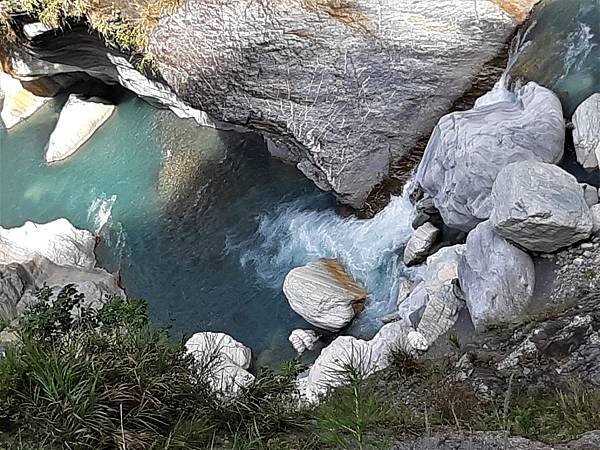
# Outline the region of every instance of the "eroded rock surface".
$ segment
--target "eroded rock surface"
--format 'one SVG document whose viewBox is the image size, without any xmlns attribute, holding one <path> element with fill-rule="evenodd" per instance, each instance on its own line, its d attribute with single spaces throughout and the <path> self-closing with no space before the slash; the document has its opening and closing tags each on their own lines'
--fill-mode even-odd
<svg viewBox="0 0 600 450">
<path fill-rule="evenodd" d="M 499 172 L 507 165 L 513 162 L 527 160 L 557 163 L 563 155 L 565 129 L 560 101 L 552 92 L 534 83 L 529 83 L 513 94 L 499 84 L 490 92 L 477 100 L 474 108 L 468 111 L 452 113 L 442 118 L 433 132 L 417 172 L 416 180 L 423 190 L 431 196 L 444 221 L 448 226 L 468 232 L 490 216 L 492 209 L 491 194 L 492 186 Z"/>
<path fill-rule="evenodd" d="M 96 98 L 84 99 L 72 93 L 61 111 L 57 124 L 50 137 L 48 146 L 45 157 L 46 162 L 50 163 L 62 160 L 68 157 L 77 151 L 109 118 L 115 109 L 114 105 L 106 103 L 101 100 Z"/>
<path fill-rule="evenodd" d="M 409 266 L 417 264 L 424 261 L 429 254 L 439 234 L 439 229 L 430 223 L 428 222 L 416 228 L 406 245 L 403 258 L 405 265 Z"/>
<path fill-rule="evenodd" d="M 45 97 L 36 96 L 24 88 L 19 81 L 0 71 L 0 101 L 3 97 L 3 101 L 0 104 L 2 107 L 0 114 L 0 118 L 7 129 L 11 128 L 32 115 L 44 105 L 50 99 Z"/>
<path fill-rule="evenodd" d="M 552 252 L 575 243 L 588 237 L 592 230 L 592 220 L 589 208 L 583 196 L 583 190 L 574 177 L 557 166 L 533 161 L 510 164 L 499 174 L 493 187 L 492 195 L 494 208 L 490 220 L 497 232 L 504 237 L 532 251 L 541 252 Z"/>
<path fill-rule="evenodd" d="M 584 101 L 576 110 L 572 119 L 574 128 L 573 133 L 573 138 L 578 162 L 585 168 L 598 168 L 600 157 L 600 93 L 596 93 Z"/>
<path fill-rule="evenodd" d="M 458 270 L 460 285 L 463 290 L 472 321 L 476 328 L 483 328 L 485 324 L 509 320 L 519 316 L 533 296 L 535 281 L 535 271 L 533 261 L 529 255 L 513 246 L 505 239 L 496 233 L 488 220 L 479 225 L 468 235 L 464 252 L 461 258 Z"/>
<path fill-rule="evenodd" d="M 274 154 L 292 162 L 321 188 L 333 190 L 342 202 L 360 207 L 371 190 L 387 173 L 390 160 L 399 158 L 433 127 L 436 121 L 466 89 L 483 64 L 497 54 L 533 2 L 479 0 L 476 5 L 470 0 L 401 0 L 334 2 L 315 0 L 295 0 L 284 2 L 250 2 L 246 0 L 189 0 L 176 13 L 162 19 L 150 38 L 150 52 L 156 57 L 162 76 L 183 99 L 220 121 L 229 122 L 259 131 L 268 137 Z"/>
<path fill-rule="evenodd" d="M 361 309 L 367 295 L 363 288 L 349 275 L 338 261 L 329 259 L 322 259 L 291 270 L 284 280 L 283 291 L 292 309 L 314 326 L 331 331 L 338 331 L 348 324 Z"/>
<path fill-rule="evenodd" d="M 298 354 L 302 354 L 307 350 L 312 350 L 319 339 L 319 337 L 314 330 L 307 330 L 297 329 L 293 330 L 288 339 Z"/>
</svg>

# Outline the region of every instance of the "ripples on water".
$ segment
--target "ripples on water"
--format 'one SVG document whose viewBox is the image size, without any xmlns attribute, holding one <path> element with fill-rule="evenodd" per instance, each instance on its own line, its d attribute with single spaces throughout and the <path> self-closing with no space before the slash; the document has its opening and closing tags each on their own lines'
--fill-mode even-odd
<svg viewBox="0 0 600 450">
<path fill-rule="evenodd" d="M 129 96 L 118 107 L 112 118 L 77 154 L 63 162 L 49 166 L 44 163 L 44 149 L 65 98 L 52 102 L 46 109 L 8 133 L 0 129 L 0 225 L 19 226 L 26 220 L 42 222 L 65 216 L 76 225 L 100 233 L 103 241 L 97 251 L 100 263 L 112 270 L 119 270 L 128 294 L 148 300 L 153 320 L 172 327 L 176 335 L 203 330 L 225 331 L 254 349 L 260 363 L 273 364 L 294 356 L 286 337 L 293 328 L 309 326 L 289 308 L 281 289 L 284 276 L 290 269 L 321 257 L 338 257 L 370 292 L 370 303 L 350 331 L 363 336 L 371 335 L 380 325 L 377 318 L 393 309 L 395 281 L 403 266 L 396 261 L 410 232 L 410 203 L 400 196 L 372 220 L 364 221 L 336 216 L 332 196 L 319 191 L 295 169 L 268 157 L 260 138 L 200 128 L 165 111 L 155 110 L 140 100 Z"/>
</svg>

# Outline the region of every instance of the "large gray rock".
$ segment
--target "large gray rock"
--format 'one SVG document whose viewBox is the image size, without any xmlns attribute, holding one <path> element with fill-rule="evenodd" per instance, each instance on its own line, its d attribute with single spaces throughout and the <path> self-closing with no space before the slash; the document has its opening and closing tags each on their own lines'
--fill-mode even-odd
<svg viewBox="0 0 600 450">
<path fill-rule="evenodd" d="M 348 275 L 343 266 L 335 260 L 327 259 L 322 259 L 290 271 L 284 280 L 283 291 L 292 309 L 314 326 L 331 331 L 338 331 L 347 325 L 362 308 L 367 295 L 363 288 Z"/>
<path fill-rule="evenodd" d="M 96 98 L 86 99 L 81 98 L 75 94 L 71 94 L 62 109 L 57 123 L 50 137 L 45 157 L 46 162 L 50 163 L 62 160 L 73 154 L 109 119 L 115 108 L 115 106 Z"/>
<path fill-rule="evenodd" d="M 405 247 L 403 258 L 404 264 L 408 266 L 414 265 L 424 261 L 430 253 L 432 247 L 436 241 L 440 230 L 430 223 L 428 222 L 416 228 Z"/>
<path fill-rule="evenodd" d="M 574 127 L 573 134 L 573 138 L 578 162 L 585 168 L 598 168 L 600 157 L 600 93 L 596 93 L 591 96 L 582 103 L 576 110 L 572 119 Z"/>
<path fill-rule="evenodd" d="M 371 190 L 387 173 L 390 160 L 398 158 L 431 130 L 437 120 L 467 88 L 484 63 L 497 54 L 533 2 L 479 0 L 475 6 L 472 0 L 361 0 L 349 2 L 314 0 L 297 0 L 265 3 L 242 0 L 189 0 L 177 12 L 162 19 L 151 35 L 149 49 L 155 57 L 163 77 L 183 99 L 218 120 L 242 125 L 265 134 L 271 142 L 270 148 L 278 156 L 293 162 L 322 188 L 333 190 L 342 202 L 360 207 Z M 498 5 L 516 13 L 518 21 Z"/>
<path fill-rule="evenodd" d="M 488 220 L 478 225 L 468 236 L 464 252 L 461 257 L 458 270 L 459 280 L 472 321 L 476 328 L 482 328 L 487 322 L 505 321 L 517 317 L 532 298 L 535 284 L 535 273 L 533 261 L 529 255 L 513 246 L 505 239 L 495 232 L 492 225 Z"/>
<path fill-rule="evenodd" d="M 493 187 L 492 194 L 494 207 L 490 220 L 499 234 L 531 251 L 544 252 L 551 252 L 570 245 L 588 237 L 592 229 L 592 220 L 589 208 L 585 201 L 582 188 L 574 177 L 559 167 L 551 164 L 530 161 L 510 164 L 499 174 Z"/>
<path fill-rule="evenodd" d="M 251 362 L 251 349 L 245 346 L 228 335 L 223 333 L 207 332 L 198 332 L 185 342 L 186 352 L 193 356 L 201 367 L 201 374 L 206 377 L 206 380 L 213 391 L 226 398 L 234 396 L 254 381 L 254 376 L 247 371 Z"/>
<path fill-rule="evenodd" d="M 479 99 L 471 110 L 449 114 L 440 120 L 431 137 L 417 172 L 416 180 L 423 190 L 431 196 L 444 221 L 448 226 L 469 232 L 480 222 L 488 218 L 492 209 L 490 194 L 494 182 L 501 169 L 513 162 L 527 160 L 555 163 L 562 158 L 565 132 L 561 103 L 552 92 L 534 83 L 530 83 L 513 93 L 503 88 L 500 82 L 494 89 Z"/>
</svg>

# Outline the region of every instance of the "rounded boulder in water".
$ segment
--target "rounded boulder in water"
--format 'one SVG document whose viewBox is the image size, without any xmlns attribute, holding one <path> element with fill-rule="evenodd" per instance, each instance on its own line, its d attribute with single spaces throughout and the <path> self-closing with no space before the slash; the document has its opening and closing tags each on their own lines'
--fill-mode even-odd
<svg viewBox="0 0 600 450">
<path fill-rule="evenodd" d="M 367 296 L 366 292 L 346 271 L 342 264 L 336 260 L 328 259 L 322 259 L 290 271 L 284 281 L 283 290 L 292 309 L 308 322 L 317 327 L 334 332 L 343 328 L 352 321 L 356 313 L 360 311 Z"/>
</svg>

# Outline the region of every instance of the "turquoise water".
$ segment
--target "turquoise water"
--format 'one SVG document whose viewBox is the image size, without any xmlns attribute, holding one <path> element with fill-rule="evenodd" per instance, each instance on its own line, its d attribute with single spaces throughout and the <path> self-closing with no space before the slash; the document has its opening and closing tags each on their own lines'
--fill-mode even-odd
<svg viewBox="0 0 600 450">
<path fill-rule="evenodd" d="M 154 322 L 169 326 L 177 336 L 204 330 L 225 331 L 252 348 L 260 364 L 273 364 L 294 356 L 287 338 L 293 328 L 310 327 L 290 309 L 281 289 L 285 274 L 292 268 L 320 257 L 338 257 L 366 287 L 371 295 L 366 310 L 348 331 L 366 337 L 380 326 L 378 318 L 393 309 L 395 283 L 403 268 L 396 260 L 410 232 L 410 206 L 405 198 L 396 198 L 375 220 L 340 219 L 335 213 L 333 197 L 319 191 L 294 168 L 268 157 L 261 138 L 197 127 L 193 122 L 177 119 L 172 113 L 155 109 L 135 97 L 125 97 L 107 123 L 71 159 L 49 166 L 44 163 L 45 145 L 57 119 L 63 99 L 58 99 L 9 132 L 0 129 L 0 225 L 7 227 L 18 226 L 27 220 L 43 222 L 66 216 L 74 225 L 97 232 L 103 239 L 97 251 L 100 264 L 119 273 L 127 295 L 147 299 Z"/>
<path fill-rule="evenodd" d="M 570 118 L 576 107 L 594 92 L 600 92 L 600 0 L 545 0 L 542 6 L 536 9 L 528 25 L 520 34 L 520 41 L 511 59 L 509 73 L 516 78 L 535 81 L 553 90 L 561 99 L 566 115 Z"/>
</svg>

